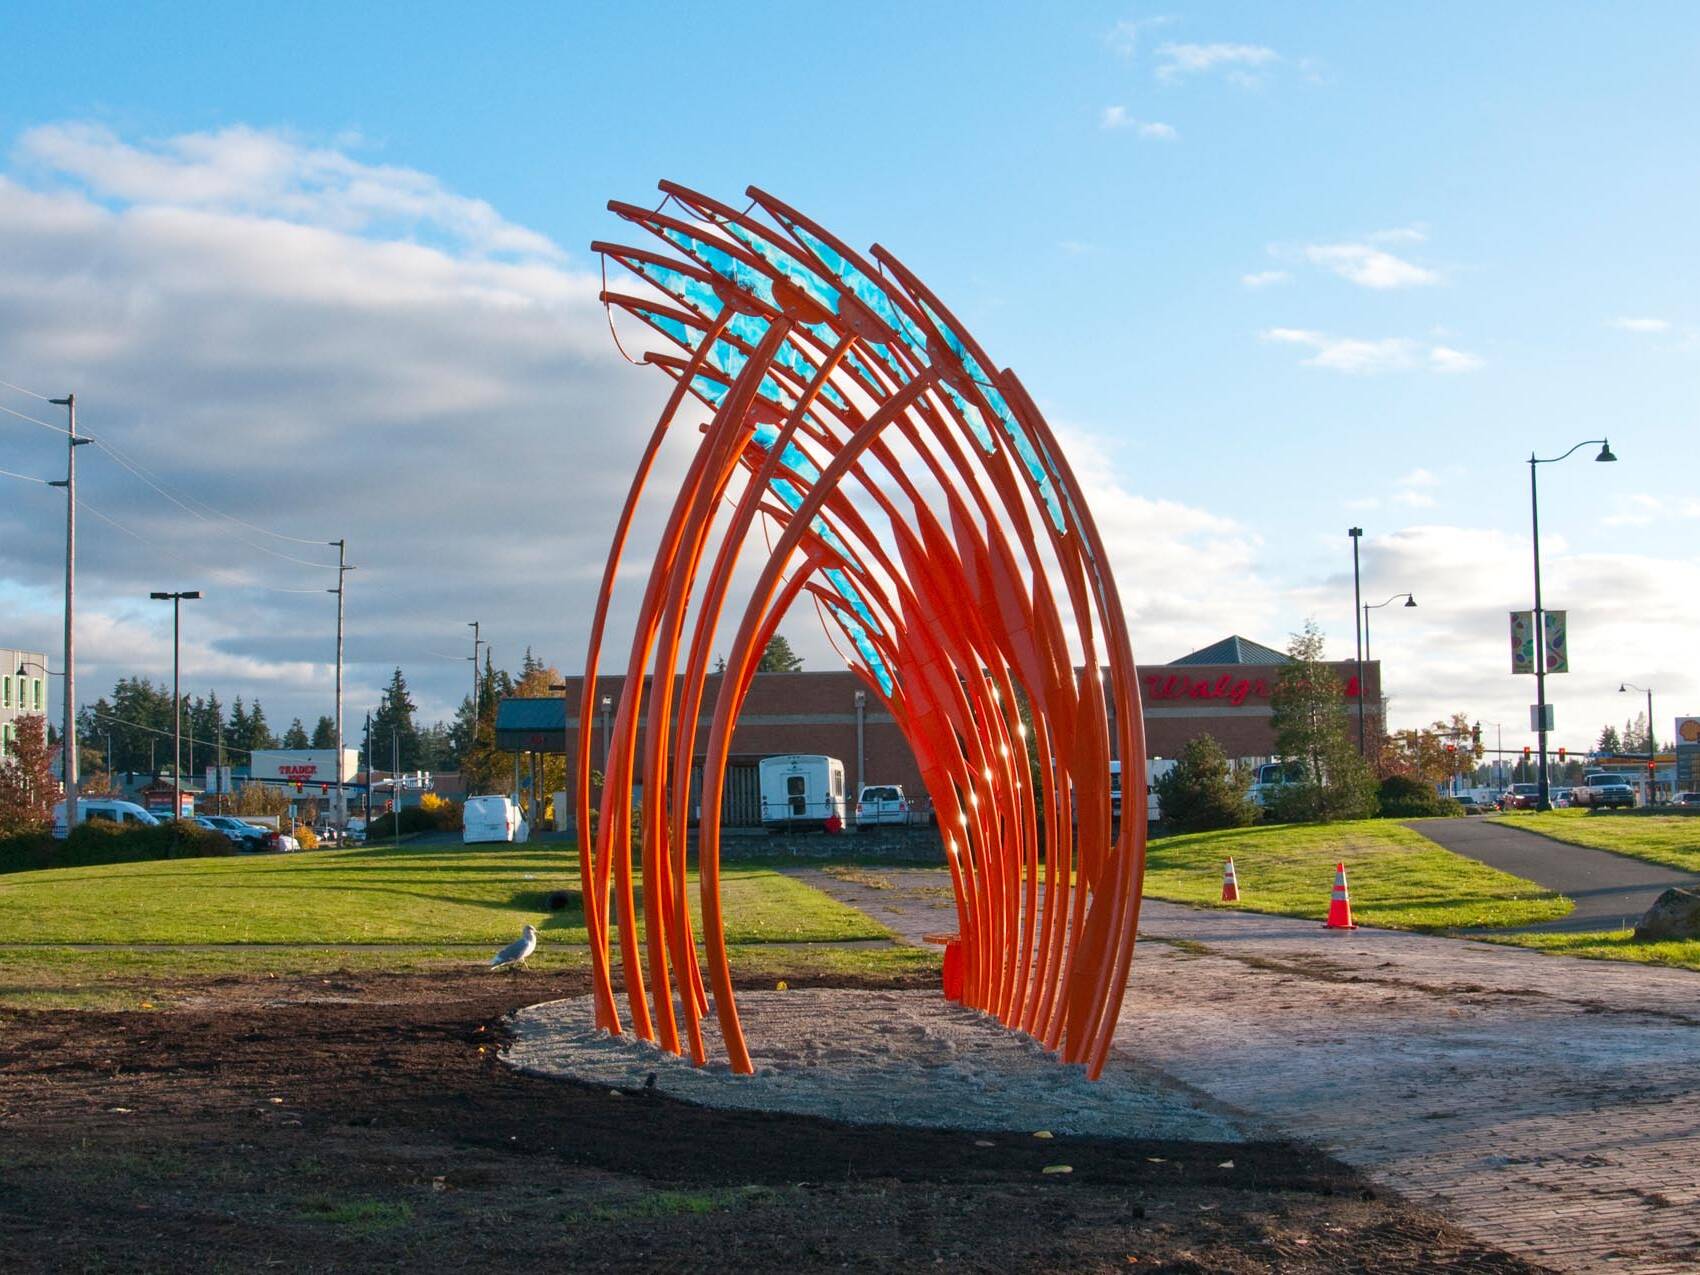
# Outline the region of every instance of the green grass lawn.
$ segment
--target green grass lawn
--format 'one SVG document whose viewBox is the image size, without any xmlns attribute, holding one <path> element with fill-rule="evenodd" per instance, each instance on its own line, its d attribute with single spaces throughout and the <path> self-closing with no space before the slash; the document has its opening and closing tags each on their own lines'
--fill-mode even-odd
<svg viewBox="0 0 1700 1275">
<path fill-rule="evenodd" d="M 1584 809 L 1569 808 L 1543 812 L 1511 812 L 1495 817 L 1500 822 L 1537 832 L 1560 841 L 1610 851 L 1700 874 L 1700 817 L 1681 815 L 1654 815 L 1603 813 L 1596 815 Z"/>
<path fill-rule="evenodd" d="M 1571 901 L 1528 882 L 1445 850 L 1408 827 L 1381 819 L 1321 825 L 1280 825 L 1180 835 L 1153 840 L 1149 845 L 1145 895 L 1182 902 L 1325 919 L 1337 861 L 1345 861 L 1355 921 L 1394 928 L 1422 930 L 1533 924 L 1562 917 L 1572 911 Z M 1223 863 L 1230 855 L 1234 858 L 1242 901 L 1236 905 L 1219 903 Z"/>
<path fill-rule="evenodd" d="M 1700 971 L 1700 940 L 1685 940 L 1637 942 L 1631 929 L 1592 932 L 1501 935 L 1491 936 L 1493 942 L 1534 948 L 1552 954 L 1653 964 Z"/>
<path fill-rule="evenodd" d="M 550 913 L 544 904 L 551 890 L 578 888 L 577 853 L 562 847 L 440 848 L 402 846 L 307 852 L 285 856 L 184 859 L 26 872 L 0 876 L 0 945 L 98 943 L 227 944 L 281 943 L 498 944 L 512 940 L 527 921 L 539 926 L 544 944 L 585 942 L 582 914 L 575 908 Z M 722 876 L 728 942 L 738 944 L 884 939 L 890 933 L 860 912 L 770 868 L 727 865 Z M 693 914 L 698 906 L 695 873 L 689 883 Z"/>
</svg>

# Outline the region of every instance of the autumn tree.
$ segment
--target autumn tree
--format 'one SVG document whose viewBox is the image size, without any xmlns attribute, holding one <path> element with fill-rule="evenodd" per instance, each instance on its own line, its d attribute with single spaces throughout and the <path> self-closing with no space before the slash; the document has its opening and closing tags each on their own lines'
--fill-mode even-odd
<svg viewBox="0 0 1700 1275">
<path fill-rule="evenodd" d="M 51 824 L 53 807 L 59 796 L 59 785 L 52 772 L 45 717 L 33 714 L 16 718 L 14 738 L 6 756 L 0 760 L 0 837 L 45 832 Z"/>
</svg>

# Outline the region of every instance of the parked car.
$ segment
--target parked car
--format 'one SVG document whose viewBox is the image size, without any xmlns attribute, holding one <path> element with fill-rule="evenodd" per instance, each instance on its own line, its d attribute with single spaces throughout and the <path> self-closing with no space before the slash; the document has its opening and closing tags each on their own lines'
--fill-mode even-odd
<svg viewBox="0 0 1700 1275">
<path fill-rule="evenodd" d="M 1593 809 L 1606 808 L 1633 808 L 1635 804 L 1635 790 L 1624 775 L 1605 772 L 1595 772 L 1586 775 L 1582 784 L 1574 788 L 1572 796 L 1573 804 Z"/>
<path fill-rule="evenodd" d="M 194 821 L 200 825 L 225 836 L 243 850 L 256 851 L 265 849 L 271 830 L 246 822 L 235 816 L 221 815 L 197 815 Z"/>
<path fill-rule="evenodd" d="M 1573 803 L 1572 788 L 1552 788 L 1550 792 L 1550 799 L 1553 806 L 1560 808 L 1570 807 Z"/>
<path fill-rule="evenodd" d="M 1473 794 L 1467 793 L 1461 793 L 1452 798 L 1463 810 L 1465 814 L 1482 814 L 1496 808 L 1483 799 Z"/>
<path fill-rule="evenodd" d="M 859 794 L 855 809 L 855 822 L 858 827 L 881 825 L 906 825 L 910 818 L 910 807 L 901 785 L 880 784 L 863 786 Z"/>
<path fill-rule="evenodd" d="M 1672 804 L 1681 807 L 1700 807 L 1700 792 L 1684 792 L 1673 795 Z"/>
<path fill-rule="evenodd" d="M 1516 783 L 1506 790 L 1501 800 L 1501 810 L 1527 809 L 1536 809 L 1539 798 L 1539 785 L 1535 783 Z"/>
<path fill-rule="evenodd" d="M 287 833 L 274 830 L 268 830 L 265 848 L 274 852 L 293 852 L 300 850 L 300 845 L 296 838 Z"/>
<path fill-rule="evenodd" d="M 347 841 L 352 844 L 363 844 L 366 839 L 366 822 L 363 817 L 355 816 L 348 819 L 344 830 L 344 834 Z"/>
</svg>

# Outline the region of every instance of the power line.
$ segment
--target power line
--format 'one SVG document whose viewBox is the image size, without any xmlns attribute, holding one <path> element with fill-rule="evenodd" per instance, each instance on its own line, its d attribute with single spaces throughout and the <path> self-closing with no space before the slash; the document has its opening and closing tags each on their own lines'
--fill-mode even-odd
<svg viewBox="0 0 1700 1275">
<path fill-rule="evenodd" d="M 91 707 L 85 707 L 82 711 L 87 713 L 91 718 L 114 723 L 147 733 L 169 737 L 174 735 L 173 731 L 149 726 L 110 714 L 98 712 Z M 256 751 L 271 751 L 240 748 L 214 741 L 201 740 L 185 734 L 184 741 L 192 745 L 199 745 L 211 748 L 222 748 L 227 753 L 245 753 L 251 756 Z"/>
<path fill-rule="evenodd" d="M 70 434 L 69 429 L 28 415 L 0 405 L 0 411 L 23 420 L 62 434 Z"/>
<path fill-rule="evenodd" d="M 264 535 L 288 542 L 318 546 L 328 544 L 322 540 L 297 537 L 276 532 L 238 518 L 193 497 L 179 498 L 166 490 L 151 471 L 103 440 L 97 440 L 97 445 L 115 460 L 151 486 L 162 495 L 204 520 L 207 516 L 191 506 L 197 506 L 208 513 Z M 277 554 L 287 560 L 334 571 L 336 565 L 313 563 L 286 555 Z"/>
<path fill-rule="evenodd" d="M 52 485 L 50 480 L 43 479 L 35 476 L 16 473 L 8 470 L 0 469 L 0 476 L 8 477 L 24 481 L 46 485 Z"/>
<path fill-rule="evenodd" d="M 195 561 L 145 536 L 90 505 L 80 497 L 77 502 L 78 507 L 139 542 L 193 569 L 223 578 L 239 587 L 286 594 L 320 594 L 326 590 L 285 588 L 252 582 L 232 572 Z"/>
<path fill-rule="evenodd" d="M 0 386 L 10 389 L 45 402 L 51 402 L 50 397 L 0 379 Z"/>
<path fill-rule="evenodd" d="M 200 520 L 211 524 L 213 520 L 163 487 L 137 465 L 131 462 L 102 440 L 96 439 L 96 445 L 119 464 L 163 497 Z M 257 544 L 237 535 L 235 539 L 253 549 L 292 563 L 322 570 L 336 570 L 336 565 L 310 561 Z M 220 516 L 244 526 L 250 525 L 214 510 Z M 302 543 L 323 544 L 319 541 L 302 541 Z M 292 537 L 279 537 L 286 539 L 296 539 Z"/>
</svg>

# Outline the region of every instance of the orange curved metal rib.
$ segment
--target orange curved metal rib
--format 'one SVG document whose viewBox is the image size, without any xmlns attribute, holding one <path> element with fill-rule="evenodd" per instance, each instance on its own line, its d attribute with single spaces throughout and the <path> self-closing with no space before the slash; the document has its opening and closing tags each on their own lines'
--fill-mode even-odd
<svg viewBox="0 0 1700 1275">
<path fill-rule="evenodd" d="M 719 863 L 721 804 L 733 729 L 765 645 L 797 597 L 807 594 L 856 652 L 850 666 L 900 725 L 941 820 L 964 957 L 963 999 L 1100 1075 L 1125 991 L 1144 870 L 1145 803 L 1133 801 L 1119 827 L 1112 825 L 1108 760 L 1117 755 L 1130 775 L 1145 768 L 1139 695 L 1125 621 L 1101 539 L 1053 434 L 1013 372 L 999 370 L 939 299 L 886 250 L 872 249 L 873 264 L 798 212 L 754 187 L 745 211 L 664 181 L 685 219 L 615 201 L 609 209 L 664 242 L 667 252 L 594 244 L 645 284 L 646 295 L 605 291 L 602 297 L 688 353 L 652 352 L 646 360 L 676 380 L 619 517 L 593 621 L 580 702 L 577 815 L 588 831 L 590 730 L 599 660 L 617 567 L 664 435 L 692 401 L 710 411 L 651 561 L 610 739 L 596 835 L 580 841 L 598 1025 L 620 1032 L 611 947 L 618 933 L 629 1018 L 637 1034 L 702 1064 L 708 989 L 733 1070 L 752 1069 L 730 975 Z M 737 614 L 704 745 L 697 848 L 704 960 L 699 964 L 685 891 L 692 769 L 715 635 Z M 735 578 L 759 519 L 778 530 L 740 607 L 733 601 Z M 639 779 L 643 949 L 640 953 L 629 813 Z"/>
</svg>

